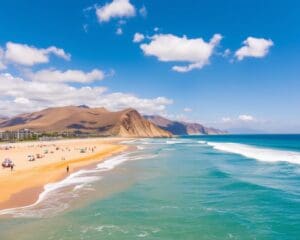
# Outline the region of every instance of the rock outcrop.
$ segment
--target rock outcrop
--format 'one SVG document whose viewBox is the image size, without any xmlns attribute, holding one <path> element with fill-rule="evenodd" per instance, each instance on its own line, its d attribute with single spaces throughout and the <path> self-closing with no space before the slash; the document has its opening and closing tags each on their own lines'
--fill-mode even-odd
<svg viewBox="0 0 300 240">
<path fill-rule="evenodd" d="M 147 119 L 161 128 L 165 130 L 170 132 L 175 135 L 202 135 L 221 134 L 225 134 L 228 132 L 217 129 L 206 127 L 198 123 L 190 123 L 186 122 L 174 121 L 168 119 L 157 115 L 153 116 L 143 116 Z"/>
</svg>

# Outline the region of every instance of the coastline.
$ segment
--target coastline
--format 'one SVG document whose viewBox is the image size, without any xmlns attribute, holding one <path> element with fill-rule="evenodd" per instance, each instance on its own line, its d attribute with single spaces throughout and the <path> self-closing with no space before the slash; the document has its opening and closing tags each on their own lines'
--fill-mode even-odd
<svg viewBox="0 0 300 240">
<path fill-rule="evenodd" d="M 125 139 L 117 138 L 107 138 L 103 139 L 97 138 L 99 139 L 88 139 L 60 141 L 51 142 L 51 144 L 55 144 L 55 146 L 67 145 L 76 143 L 76 147 L 80 143 L 85 145 L 89 144 L 101 146 L 99 150 L 92 153 L 81 156 L 77 153 L 74 158 L 67 160 L 56 159 L 54 162 L 50 162 L 46 164 L 38 164 L 38 166 L 31 167 L 24 167 L 31 163 L 25 163 L 22 169 L 15 170 L 9 174 L 7 169 L 0 175 L 0 187 L 1 191 L 0 200 L 0 210 L 27 206 L 36 202 L 39 196 L 43 191 L 45 185 L 62 180 L 71 174 L 80 170 L 94 165 L 106 160 L 108 158 L 121 153 L 130 149 L 130 147 L 121 144 L 119 143 Z M 70 166 L 70 172 L 66 173 L 66 166 Z M 38 146 L 41 142 L 34 143 Z M 23 143 L 24 147 L 29 143 Z"/>
</svg>

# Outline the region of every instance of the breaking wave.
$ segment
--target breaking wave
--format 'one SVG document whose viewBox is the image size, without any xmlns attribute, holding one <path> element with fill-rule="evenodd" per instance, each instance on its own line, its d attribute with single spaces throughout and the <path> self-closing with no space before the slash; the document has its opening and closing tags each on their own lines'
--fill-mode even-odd
<svg viewBox="0 0 300 240">
<path fill-rule="evenodd" d="M 231 143 L 225 143 L 207 142 L 208 145 L 213 147 L 213 148 L 221 151 L 228 152 L 241 155 L 245 157 L 267 162 L 282 162 L 280 161 L 289 162 L 295 164 L 300 164 L 300 152 L 294 152 L 290 151 L 278 150 L 267 148 L 261 148 L 243 144 Z"/>
</svg>

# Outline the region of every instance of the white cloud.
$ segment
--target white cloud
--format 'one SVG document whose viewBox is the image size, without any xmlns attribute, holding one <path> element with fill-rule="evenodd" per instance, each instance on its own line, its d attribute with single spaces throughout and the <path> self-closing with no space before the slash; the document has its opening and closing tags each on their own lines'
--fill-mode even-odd
<svg viewBox="0 0 300 240">
<path fill-rule="evenodd" d="M 64 71 L 48 69 L 44 69 L 36 72 L 31 72 L 27 73 L 27 77 L 31 79 L 32 81 L 47 82 L 71 82 L 84 83 L 88 83 L 93 82 L 97 80 L 102 80 L 105 76 L 104 72 L 102 70 L 96 69 L 91 70 L 93 71 L 88 72 L 84 72 L 80 70 L 68 70 Z"/>
<path fill-rule="evenodd" d="M 227 57 L 231 54 L 231 50 L 227 48 L 223 53 L 222 56 L 226 58 Z"/>
<path fill-rule="evenodd" d="M 185 113 L 186 112 L 192 112 L 192 109 L 191 108 L 187 108 L 187 107 L 183 109 Z"/>
<path fill-rule="evenodd" d="M 44 82 L 30 81 L 15 77 L 7 73 L 0 74 L 0 93 L 0 114 L 7 116 L 10 116 L 24 112 L 29 112 L 39 110 L 47 107 L 51 107 L 73 105 L 80 105 L 84 104 L 93 107 L 97 107 L 102 106 L 112 110 L 118 110 L 130 107 L 132 107 L 144 114 L 152 114 L 164 112 L 167 106 L 173 103 L 173 101 L 164 97 L 159 97 L 150 99 L 144 98 L 140 98 L 134 95 L 120 92 L 114 93 L 108 93 L 106 88 L 97 86 L 93 87 L 87 86 L 77 88 L 61 82 Z M 21 108 L 20 103 L 27 104 L 25 108 Z"/>
<path fill-rule="evenodd" d="M 27 98 L 19 97 L 20 98 L 16 98 L 13 102 L 19 104 L 26 105 L 30 103 L 30 102 Z"/>
<path fill-rule="evenodd" d="M 139 12 L 141 16 L 146 17 L 148 13 L 146 8 L 144 5 L 143 7 L 139 9 Z"/>
<path fill-rule="evenodd" d="M 146 37 L 142 34 L 140 33 L 135 33 L 134 35 L 133 42 L 138 43 L 144 40 L 145 38 Z"/>
<path fill-rule="evenodd" d="M 4 63 L 4 51 L 0 46 L 0 70 L 2 70 L 6 69 L 6 65 Z"/>
<path fill-rule="evenodd" d="M 227 123 L 232 122 L 232 119 L 228 117 L 223 117 L 222 120 L 222 122 Z"/>
<path fill-rule="evenodd" d="M 1 59 L 0 61 L 0 70 L 2 70 L 6 69 L 6 65 L 5 64 L 1 62 Z"/>
<path fill-rule="evenodd" d="M 173 66 L 172 69 L 173 70 L 177 72 L 179 72 L 183 73 L 188 72 L 195 69 L 200 69 L 206 64 L 201 63 L 203 62 L 197 62 L 199 63 L 195 63 L 184 66 Z"/>
<path fill-rule="evenodd" d="M 235 124 L 241 123 L 258 122 L 254 116 L 245 114 L 242 114 L 237 117 L 233 118 L 228 117 L 224 117 L 220 120 L 224 123 Z"/>
<path fill-rule="evenodd" d="M 166 110 L 166 106 L 172 104 L 173 102 L 172 100 L 164 97 L 159 97 L 151 99 L 139 98 L 135 95 L 118 92 L 117 93 L 105 94 L 101 100 L 99 98 L 100 104 L 100 106 L 105 106 L 110 109 L 120 110 L 125 108 L 132 107 L 136 109 L 140 112 L 144 114 L 149 114 L 160 113 Z"/>
<path fill-rule="evenodd" d="M 272 47 L 274 44 L 272 40 L 271 39 L 257 38 L 252 37 L 248 37 L 245 41 L 243 41 L 244 46 L 239 49 L 235 52 L 235 56 L 239 59 L 237 60 L 242 60 L 246 57 L 262 58 L 268 54 L 270 47 Z"/>
<path fill-rule="evenodd" d="M 108 3 L 102 7 L 96 8 L 96 14 L 98 18 L 99 22 L 107 22 L 114 18 L 132 17 L 136 15 L 136 11 L 135 7 L 131 4 L 129 0 L 114 0 L 110 3 Z"/>
<path fill-rule="evenodd" d="M 122 28 L 118 27 L 120 28 L 117 28 L 116 33 L 118 35 L 122 35 L 123 33 L 123 32 Z"/>
<path fill-rule="evenodd" d="M 209 60 L 212 55 L 215 48 L 218 45 L 222 38 L 221 34 L 215 34 L 209 42 L 205 42 L 202 38 L 188 39 L 185 35 L 181 38 L 171 34 L 157 34 L 151 37 L 151 42 L 147 44 L 141 44 L 141 48 L 146 56 L 153 56 L 157 57 L 159 61 L 168 62 L 182 62 L 189 63 L 188 65 L 180 66 L 172 66 L 174 71 L 182 72 L 186 72 L 190 71 L 194 69 L 200 69 L 209 63 Z"/>
<path fill-rule="evenodd" d="M 62 58 L 66 60 L 70 60 L 70 55 L 66 53 L 63 49 L 58 48 L 54 46 L 51 46 L 45 49 L 41 48 L 40 49 L 33 46 L 30 46 L 26 44 L 22 44 L 10 42 L 6 42 L 6 49 L 2 50 L 3 60 L 8 63 L 14 63 L 22 65 L 31 66 L 35 65 L 36 64 L 45 63 L 49 62 L 49 55 L 52 54 L 58 57 Z"/>
<path fill-rule="evenodd" d="M 172 114 L 164 112 L 165 113 L 163 113 L 160 115 L 166 118 L 174 121 L 187 122 L 199 122 L 197 121 L 196 121 L 192 119 L 191 119 L 185 115 L 184 114 L 172 113 Z"/>
<path fill-rule="evenodd" d="M 249 115 L 240 115 L 239 114 L 238 119 L 245 122 L 250 122 L 255 120 L 255 118 L 253 116 Z"/>
</svg>

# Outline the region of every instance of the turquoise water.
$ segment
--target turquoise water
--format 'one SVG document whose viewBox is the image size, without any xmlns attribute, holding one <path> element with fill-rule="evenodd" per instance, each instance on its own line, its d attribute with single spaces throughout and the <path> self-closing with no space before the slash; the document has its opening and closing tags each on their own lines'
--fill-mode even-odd
<svg viewBox="0 0 300 240">
<path fill-rule="evenodd" d="M 0 219 L 0 239 L 31 239 L 126 239 L 244 239 L 281 239 L 300 239 L 300 135 L 253 135 L 231 136 L 220 136 L 187 137 L 175 139 L 143 139 L 125 143 L 138 146 L 138 150 L 129 154 L 122 155 L 94 168 L 76 174 L 64 182 L 49 187 L 38 204 L 24 209 L 15 209 L 8 211 L 9 217 L 3 215 Z"/>
</svg>

